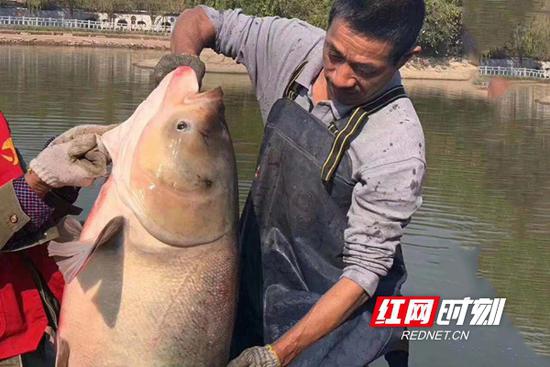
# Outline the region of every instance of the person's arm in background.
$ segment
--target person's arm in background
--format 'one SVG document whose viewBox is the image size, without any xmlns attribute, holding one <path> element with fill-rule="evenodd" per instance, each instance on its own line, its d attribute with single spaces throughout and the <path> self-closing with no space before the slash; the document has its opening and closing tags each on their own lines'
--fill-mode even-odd
<svg viewBox="0 0 550 367">
<path fill-rule="evenodd" d="M 26 233 L 32 233 L 41 229 L 49 220 L 54 210 L 45 203 L 43 199 L 46 194 L 50 189 L 35 173 L 29 172 L 18 178 L 5 184 L 0 187 L 0 201 L 2 204 L 0 211 L 0 215 L 3 219 L 0 223 L 0 249 L 7 245 L 16 233 L 23 231 Z"/>
<path fill-rule="evenodd" d="M 51 141 L 47 142 L 41 153 L 30 162 L 31 170 L 20 177 L 1 186 L 0 191 L 0 250 L 4 249 L 26 237 L 34 235 L 52 225 L 52 216 L 59 206 L 69 207 L 78 197 L 78 187 L 83 187 L 92 183 L 94 179 L 107 175 L 107 166 L 110 161 L 107 153 L 98 144 L 102 134 L 118 125 L 79 125 L 67 131 Z M 52 188 L 58 189 L 55 196 L 57 204 L 53 204 L 51 200 L 45 200 L 46 196 Z"/>
</svg>

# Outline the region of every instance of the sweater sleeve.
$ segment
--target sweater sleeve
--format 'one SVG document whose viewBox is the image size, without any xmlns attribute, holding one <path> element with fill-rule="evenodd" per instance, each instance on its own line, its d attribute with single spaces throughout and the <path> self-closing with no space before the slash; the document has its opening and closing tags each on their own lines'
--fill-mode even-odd
<svg viewBox="0 0 550 367">
<path fill-rule="evenodd" d="M 344 261 L 345 267 L 343 275 L 357 283 L 372 297 L 376 291 L 380 278 L 386 276 L 393 264 L 394 257 L 405 227 L 412 215 L 422 204 L 421 187 L 425 171 L 425 163 L 418 159 L 412 158 L 404 161 L 391 163 L 365 170 L 360 174 L 363 178 L 355 187 L 353 192 L 352 205 L 348 214 L 349 227 L 345 231 Z"/>
<path fill-rule="evenodd" d="M 0 199 L 3 203 L 0 213 L 3 219 L 0 223 L 0 249 L 15 239 L 14 234 L 21 235 L 38 231 L 49 221 L 53 212 L 53 208 L 51 208 L 31 189 L 22 176 L 12 181 L 7 183 L 0 188 Z"/>
</svg>

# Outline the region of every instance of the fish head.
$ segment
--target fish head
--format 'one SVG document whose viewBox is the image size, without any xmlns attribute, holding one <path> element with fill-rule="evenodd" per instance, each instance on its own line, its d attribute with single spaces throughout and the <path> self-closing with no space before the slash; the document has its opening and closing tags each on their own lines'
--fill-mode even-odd
<svg viewBox="0 0 550 367">
<path fill-rule="evenodd" d="M 129 183 L 129 190 L 133 198 L 135 214 L 148 232 L 161 241 L 173 246 L 184 247 L 210 243 L 234 230 L 237 216 L 236 169 L 233 147 L 224 116 L 223 93 L 220 87 L 200 94 L 195 73 L 189 67 L 180 67 L 174 72 L 166 90 L 161 106 L 143 130 L 137 144 L 133 159 Z"/>
</svg>

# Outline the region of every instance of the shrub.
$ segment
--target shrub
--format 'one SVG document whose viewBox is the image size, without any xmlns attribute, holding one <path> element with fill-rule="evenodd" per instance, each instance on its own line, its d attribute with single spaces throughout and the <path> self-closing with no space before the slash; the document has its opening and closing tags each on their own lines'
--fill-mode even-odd
<svg viewBox="0 0 550 367">
<path fill-rule="evenodd" d="M 442 57 L 447 56 L 454 56 L 461 55 L 463 50 L 462 36 L 463 24 L 462 26 L 463 13 L 461 3 L 455 0 L 425 0 L 426 4 L 426 20 L 419 39 L 419 43 L 422 47 L 425 55 Z"/>
</svg>

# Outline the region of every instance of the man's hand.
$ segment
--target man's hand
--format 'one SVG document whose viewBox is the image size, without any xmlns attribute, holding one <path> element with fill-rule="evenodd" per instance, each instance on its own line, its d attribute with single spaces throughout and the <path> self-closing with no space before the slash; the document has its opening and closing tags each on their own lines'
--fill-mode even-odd
<svg viewBox="0 0 550 367">
<path fill-rule="evenodd" d="M 168 73 L 180 66 L 189 66 L 196 72 L 199 88 L 205 73 L 205 66 L 198 56 L 205 47 L 214 47 L 215 43 L 216 30 L 204 10 L 199 7 L 191 9 L 186 9 L 178 18 L 171 34 L 171 54 L 163 57 L 155 67 L 151 77 L 157 86 Z"/>
<path fill-rule="evenodd" d="M 162 57 L 155 67 L 153 73 L 151 76 L 156 86 L 164 79 L 164 77 L 168 74 L 175 69 L 180 66 L 188 66 L 192 68 L 196 73 L 199 86 L 201 85 L 205 72 L 205 66 L 198 56 L 186 54 L 182 55 L 176 55 L 170 54 Z"/>
<path fill-rule="evenodd" d="M 273 349 L 269 344 L 265 346 L 261 347 L 258 346 L 249 348 L 245 350 L 236 358 L 229 363 L 227 367 L 280 367 L 281 365 L 277 355 Z"/>
</svg>

